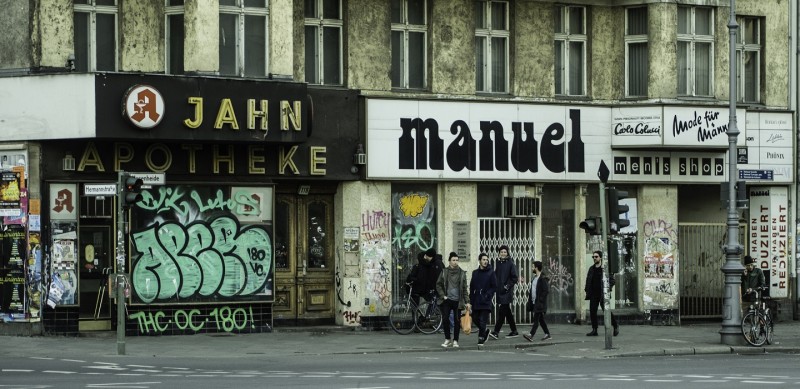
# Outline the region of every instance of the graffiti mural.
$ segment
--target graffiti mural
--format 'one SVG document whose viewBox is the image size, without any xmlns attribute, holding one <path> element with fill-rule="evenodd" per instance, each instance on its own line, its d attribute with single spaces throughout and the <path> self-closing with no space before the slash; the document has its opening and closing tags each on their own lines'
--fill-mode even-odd
<svg viewBox="0 0 800 389">
<path fill-rule="evenodd" d="M 134 302 L 143 303 L 183 302 L 226 301 L 254 300 L 265 301 L 273 296 L 273 248 L 270 230 L 266 224 L 244 223 L 239 219 L 268 221 L 271 217 L 262 205 L 264 188 L 244 188 L 171 186 L 143 192 L 143 201 L 137 204 L 136 223 L 132 233 L 131 271 Z"/>
<path fill-rule="evenodd" d="M 362 222 L 360 230 L 361 252 L 361 258 L 365 281 L 365 289 L 364 304 L 371 315 L 383 315 L 388 314 L 388 309 L 391 303 L 391 296 L 392 288 L 389 267 L 390 259 L 390 229 L 391 215 L 385 210 L 370 210 L 362 212 L 361 217 Z M 351 314 L 345 318 L 345 323 L 361 319 Z M 356 288 L 352 288 L 354 293 Z"/>
<path fill-rule="evenodd" d="M 256 332 L 260 329 L 268 329 L 270 324 L 263 322 L 263 317 L 254 313 L 255 309 L 251 306 L 227 306 L 204 307 L 147 311 L 140 311 L 129 314 L 127 318 L 132 322 L 129 328 L 133 328 L 140 335 L 156 335 L 180 333 L 184 334 L 214 332 L 238 333 L 243 332 Z"/>
<path fill-rule="evenodd" d="M 437 248 L 436 199 L 436 189 L 434 185 L 392 185 L 392 201 L 391 254 L 393 263 L 395 291 L 400 291 L 399 285 L 405 281 L 407 275 L 417 260 L 417 255 L 430 248 Z"/>
</svg>

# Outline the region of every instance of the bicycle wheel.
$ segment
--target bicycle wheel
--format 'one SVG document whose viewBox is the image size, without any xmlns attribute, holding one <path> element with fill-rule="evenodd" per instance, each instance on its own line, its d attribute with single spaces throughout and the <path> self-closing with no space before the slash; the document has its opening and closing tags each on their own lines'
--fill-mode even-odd
<svg viewBox="0 0 800 389">
<path fill-rule="evenodd" d="M 389 314 L 389 323 L 392 329 L 399 334 L 403 335 L 411 333 L 414 329 L 415 324 L 413 304 L 410 304 L 405 301 L 403 302 L 398 302 L 391 307 Z"/>
<path fill-rule="evenodd" d="M 742 320 L 741 329 L 742 327 L 742 333 L 745 339 L 750 345 L 757 346 L 763 345 L 766 341 L 767 336 L 763 319 L 761 319 L 755 312 L 749 312 Z"/>
<path fill-rule="evenodd" d="M 427 302 L 422 302 L 417 309 L 418 314 L 417 315 L 416 325 L 422 333 L 429 334 L 433 334 L 441 328 L 442 322 L 442 315 L 438 305 Z"/>
</svg>

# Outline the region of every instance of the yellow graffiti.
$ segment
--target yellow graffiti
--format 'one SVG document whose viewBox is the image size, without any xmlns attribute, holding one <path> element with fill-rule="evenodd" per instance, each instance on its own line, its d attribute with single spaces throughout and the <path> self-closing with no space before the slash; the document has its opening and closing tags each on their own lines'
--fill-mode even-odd
<svg viewBox="0 0 800 389">
<path fill-rule="evenodd" d="M 407 196 L 403 196 L 400 200 L 400 208 L 403 213 L 405 217 L 416 217 L 420 215 L 423 211 L 428 201 L 429 196 L 423 196 L 416 194 L 412 194 Z"/>
</svg>

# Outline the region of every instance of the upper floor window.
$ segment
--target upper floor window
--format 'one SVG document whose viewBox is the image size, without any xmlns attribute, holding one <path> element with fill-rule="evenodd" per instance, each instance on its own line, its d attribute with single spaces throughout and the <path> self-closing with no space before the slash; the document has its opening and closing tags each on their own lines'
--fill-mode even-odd
<svg viewBox="0 0 800 389">
<path fill-rule="evenodd" d="M 262 77 L 267 75 L 267 41 L 268 15 L 267 0 L 219 0 L 219 72 L 223 75 Z"/>
<path fill-rule="evenodd" d="M 761 19 L 754 17 L 738 17 L 737 22 L 740 27 L 737 37 L 736 53 L 737 63 L 737 72 L 738 102 L 755 103 L 760 102 L 760 85 L 762 48 L 761 43 Z"/>
<path fill-rule="evenodd" d="M 74 0 L 74 32 L 75 70 L 84 72 L 91 71 L 117 71 L 117 23 L 118 7 L 117 0 Z"/>
<path fill-rule="evenodd" d="M 647 14 L 648 10 L 646 6 L 642 7 L 627 8 L 626 13 L 625 36 L 626 84 L 626 97 L 646 97 L 648 93 L 648 76 L 649 72 L 648 49 L 648 19 Z"/>
<path fill-rule="evenodd" d="M 714 13 L 712 8 L 706 7 L 678 6 L 677 52 L 678 74 L 678 94 L 686 96 L 711 96 L 713 91 Z"/>
<path fill-rule="evenodd" d="M 510 34 L 509 23 L 509 5 L 507 1 L 476 0 L 475 5 L 475 21 L 476 91 L 481 92 L 507 93 L 509 89 L 509 38 Z"/>
<path fill-rule="evenodd" d="M 586 8 L 582 6 L 574 6 L 558 5 L 554 14 L 555 38 L 555 94 L 560 95 L 573 95 L 577 96 L 586 94 L 586 54 L 588 37 L 586 33 Z"/>
<path fill-rule="evenodd" d="M 426 72 L 427 32 L 427 11 L 426 0 L 392 0 L 391 19 L 392 87 L 399 88 L 414 88 L 421 89 L 426 87 Z"/>
<path fill-rule="evenodd" d="M 343 26 L 341 0 L 305 0 L 305 81 L 312 84 L 341 85 L 343 77 L 342 72 L 342 34 Z"/>
<path fill-rule="evenodd" d="M 166 0 L 165 9 L 165 19 L 166 55 L 165 62 L 167 74 L 184 74 L 184 42 L 185 38 L 184 25 L 184 0 Z"/>
</svg>

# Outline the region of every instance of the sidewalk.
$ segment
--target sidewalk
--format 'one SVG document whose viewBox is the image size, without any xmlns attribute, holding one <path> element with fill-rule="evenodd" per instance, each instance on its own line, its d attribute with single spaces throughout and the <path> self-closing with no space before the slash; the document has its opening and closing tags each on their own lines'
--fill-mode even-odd
<svg viewBox="0 0 800 389">
<path fill-rule="evenodd" d="M 126 356 L 219 358 L 248 356 L 253 357 L 272 357 L 285 356 L 420 352 L 455 352 L 477 350 L 477 333 L 459 336 L 460 349 L 445 349 L 440 346 L 443 334 L 427 335 L 421 334 L 399 335 L 390 330 L 368 330 L 360 328 L 330 326 L 326 327 L 306 327 L 276 328 L 273 333 L 255 334 L 204 334 L 185 336 L 125 337 Z M 584 336 L 591 329 L 585 325 L 559 324 L 550 325 L 552 340 L 539 341 L 543 333 L 537 333 L 534 342 L 527 342 L 522 336 L 508 340 L 502 332 L 499 340 L 489 340 L 483 350 L 492 351 L 522 350 L 556 357 L 597 358 L 666 355 L 781 353 L 800 353 L 800 321 L 785 321 L 776 324 L 775 344 L 758 347 L 721 345 L 720 340 L 720 324 L 697 324 L 678 326 L 620 326 L 620 336 L 612 337 L 612 349 L 605 349 L 605 339 L 602 328 L 598 337 Z M 0 337 L 0 344 L 8 356 L 47 357 L 60 358 L 117 357 L 116 333 L 105 332 L 86 337 Z M 527 325 L 517 328 L 521 334 L 530 330 Z"/>
</svg>

